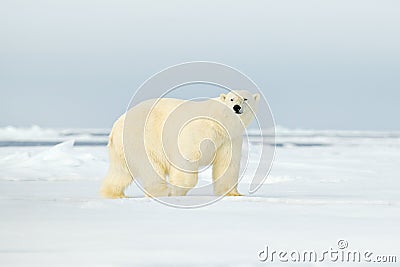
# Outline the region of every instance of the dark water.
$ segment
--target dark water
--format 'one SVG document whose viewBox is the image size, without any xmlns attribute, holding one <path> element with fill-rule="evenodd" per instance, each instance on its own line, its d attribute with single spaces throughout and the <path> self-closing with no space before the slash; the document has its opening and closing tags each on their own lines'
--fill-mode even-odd
<svg viewBox="0 0 400 267">
<path fill-rule="evenodd" d="M 21 147 L 44 146 L 54 146 L 62 142 L 58 141 L 0 141 L 0 147 Z M 290 145 L 292 146 L 307 147 L 330 146 L 330 144 L 314 143 L 298 143 L 289 142 L 285 143 L 276 143 L 275 146 L 278 147 L 282 147 Z M 106 146 L 108 142 L 91 142 L 79 141 L 75 141 L 74 146 Z M 258 144 L 261 142 L 250 142 L 250 143 L 254 144 Z M 266 144 L 269 145 L 273 146 L 273 144 Z"/>
<path fill-rule="evenodd" d="M 28 147 L 37 146 L 54 146 L 63 142 L 64 141 L 0 141 L 0 147 L 25 147 L 30 146 Z M 73 146 L 105 146 L 107 145 L 107 141 L 101 142 L 103 141 L 75 141 Z"/>
<path fill-rule="evenodd" d="M 322 147 L 335 145 L 350 139 L 355 141 L 356 144 L 360 140 L 365 139 L 400 140 L 400 132 L 347 132 L 343 131 L 339 132 L 332 131 L 298 132 L 292 132 L 278 133 L 276 137 L 276 143 L 273 142 L 274 139 L 272 135 L 260 135 L 252 133 L 248 133 L 248 139 L 253 145 L 261 144 L 279 147 Z M 34 140 L 35 138 L 26 137 L 26 140 L 0 140 L 0 147 L 52 146 L 53 146 L 68 140 L 75 140 L 74 146 L 107 146 L 109 131 L 95 131 L 91 132 L 90 130 L 73 130 L 71 131 L 63 131 L 58 133 L 58 137 L 47 140 Z M 317 142 L 320 140 L 325 140 L 322 142 Z"/>
</svg>

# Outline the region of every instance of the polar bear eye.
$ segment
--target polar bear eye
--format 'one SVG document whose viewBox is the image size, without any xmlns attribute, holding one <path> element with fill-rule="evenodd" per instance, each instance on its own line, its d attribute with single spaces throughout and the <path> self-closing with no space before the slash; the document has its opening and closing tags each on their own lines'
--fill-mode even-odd
<svg viewBox="0 0 400 267">
<path fill-rule="evenodd" d="M 245 98 L 242 100 L 246 101 L 249 99 Z"/>
<path fill-rule="evenodd" d="M 231 101 L 234 101 L 234 99 L 231 99 Z"/>
</svg>

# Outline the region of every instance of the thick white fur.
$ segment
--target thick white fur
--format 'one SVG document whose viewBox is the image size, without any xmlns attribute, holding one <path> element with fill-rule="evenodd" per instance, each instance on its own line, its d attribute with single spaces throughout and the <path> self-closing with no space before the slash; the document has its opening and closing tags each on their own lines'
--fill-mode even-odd
<svg viewBox="0 0 400 267">
<path fill-rule="evenodd" d="M 223 94 L 219 97 L 199 102 L 195 102 L 168 98 L 147 100 L 132 108 L 115 122 L 109 137 L 109 156 L 110 164 L 108 172 L 101 186 L 101 194 L 107 198 L 125 198 L 124 191 L 134 179 L 138 179 L 148 196 L 183 196 L 198 183 L 198 167 L 212 164 L 213 168 L 214 194 L 219 195 L 238 196 L 237 185 L 239 173 L 242 143 L 244 128 L 248 126 L 252 120 L 257 107 L 260 95 L 244 91 L 232 91 L 227 94 Z M 241 114 L 235 113 L 233 107 L 239 105 Z"/>
</svg>

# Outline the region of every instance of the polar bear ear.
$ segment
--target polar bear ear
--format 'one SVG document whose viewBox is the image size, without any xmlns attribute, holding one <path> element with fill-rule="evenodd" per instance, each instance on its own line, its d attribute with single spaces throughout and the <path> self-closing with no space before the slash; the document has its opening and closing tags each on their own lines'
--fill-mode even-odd
<svg viewBox="0 0 400 267">
<path fill-rule="evenodd" d="M 225 101 L 226 97 L 226 95 L 224 94 L 220 94 L 220 99 L 223 101 Z"/>
<path fill-rule="evenodd" d="M 253 97 L 255 101 L 259 101 L 260 97 L 260 94 L 256 93 L 258 94 L 254 94 Z"/>
</svg>

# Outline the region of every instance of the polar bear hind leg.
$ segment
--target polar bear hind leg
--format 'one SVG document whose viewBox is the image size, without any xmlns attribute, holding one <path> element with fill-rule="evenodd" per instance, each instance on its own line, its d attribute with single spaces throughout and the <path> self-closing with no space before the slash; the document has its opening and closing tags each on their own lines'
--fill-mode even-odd
<svg viewBox="0 0 400 267">
<path fill-rule="evenodd" d="M 103 180 L 100 192 L 103 197 L 108 198 L 122 198 L 126 197 L 124 193 L 125 189 L 130 185 L 133 180 L 133 177 L 128 173 L 122 170 L 114 171 L 110 170 L 106 178 Z"/>
<path fill-rule="evenodd" d="M 124 190 L 130 185 L 133 180 L 133 177 L 127 167 L 125 163 L 125 157 L 122 149 L 118 149 L 114 142 L 112 134 L 109 143 L 109 157 L 110 163 L 107 175 L 105 179 L 103 180 L 100 191 L 101 195 L 106 198 L 125 198 Z"/>
<path fill-rule="evenodd" d="M 108 198 L 124 198 L 125 196 L 124 192 L 126 188 L 130 185 L 133 180 L 133 178 L 126 166 L 122 166 L 117 162 L 113 162 L 111 159 L 109 169 L 106 178 L 103 180 L 100 192 L 103 197 Z"/>
<path fill-rule="evenodd" d="M 186 172 L 179 170 L 175 168 L 170 169 L 168 182 L 170 183 L 171 189 L 171 196 L 185 196 L 188 192 L 190 190 L 194 187 L 195 187 L 198 181 L 198 173 L 196 172 Z"/>
</svg>

